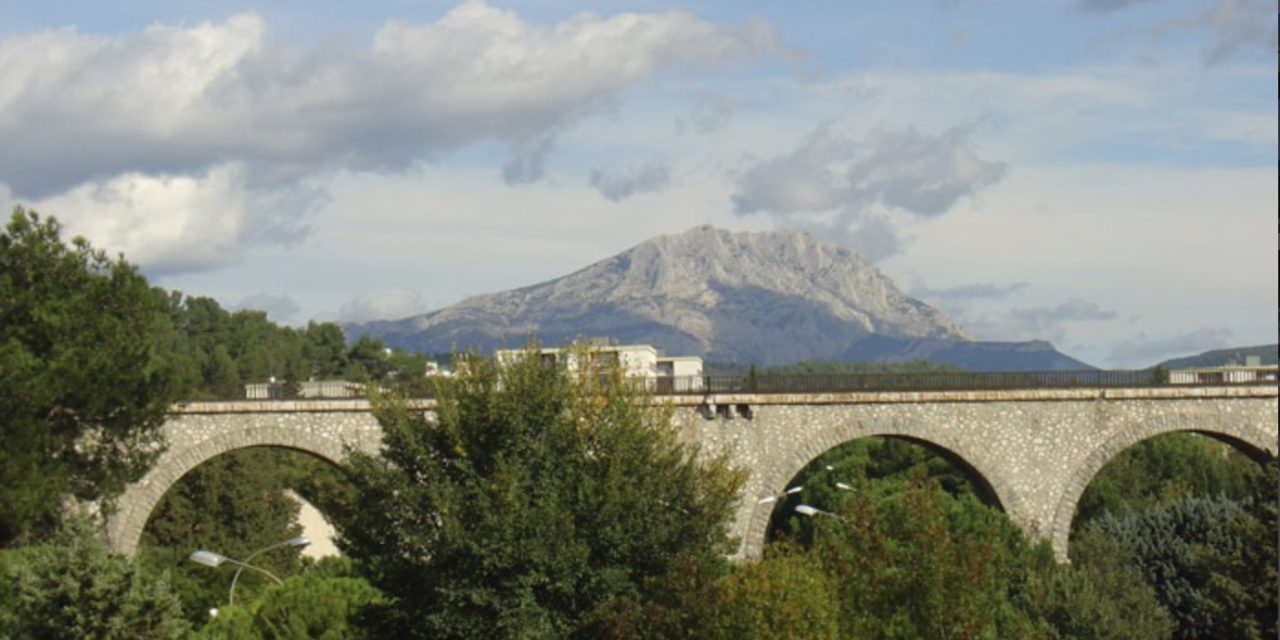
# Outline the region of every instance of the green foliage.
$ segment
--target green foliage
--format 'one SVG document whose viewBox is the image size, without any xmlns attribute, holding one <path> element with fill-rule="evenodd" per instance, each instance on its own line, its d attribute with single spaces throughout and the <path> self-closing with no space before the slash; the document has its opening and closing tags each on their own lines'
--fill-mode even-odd
<svg viewBox="0 0 1280 640">
<path fill-rule="evenodd" d="M 1277 463 L 1273 460 L 1265 466 L 1265 472 L 1253 477 L 1250 494 L 1242 503 L 1244 511 L 1227 524 L 1227 534 L 1241 542 L 1235 553 L 1224 553 L 1221 549 L 1208 545 L 1195 545 L 1190 548 L 1192 581 L 1203 585 L 1210 617 L 1219 623 L 1213 630 L 1215 636 L 1247 639 L 1278 638 L 1277 611 L 1280 605 L 1277 600 L 1277 540 L 1277 477 Z"/>
<path fill-rule="evenodd" d="M 1276 637 L 1276 461 L 1260 465 L 1222 443 L 1198 435 L 1177 433 L 1149 439 L 1122 453 L 1100 471 L 1082 497 L 1072 529 L 1072 559 L 1076 565 L 1101 564 L 1091 556 L 1099 545 L 1080 543 L 1099 537 L 1122 549 L 1131 569 L 1148 585 L 1173 622 L 1173 638 L 1216 637 L 1255 638 Z"/>
<path fill-rule="evenodd" d="M 1270 528 L 1248 513 L 1235 501 L 1225 498 L 1184 497 L 1159 506 L 1121 515 L 1107 514 L 1094 520 L 1087 529 L 1107 538 L 1132 554 L 1136 566 L 1174 623 L 1174 638 L 1263 637 L 1262 629 L 1275 629 L 1276 599 L 1274 569 L 1276 559 L 1274 519 Z M 1244 566 L 1245 548 L 1256 544 L 1249 554 L 1255 559 L 1267 561 L 1264 565 Z M 1269 586 L 1249 594 L 1248 586 Z M 1271 581 L 1265 580 L 1269 566 Z"/>
<path fill-rule="evenodd" d="M 319 323 L 311 321 L 304 334 L 303 353 L 311 368 L 310 375 L 318 379 L 338 379 L 347 371 L 348 358 L 344 335 L 340 327 L 332 323 Z"/>
<path fill-rule="evenodd" d="M 1073 524 L 1073 536 L 1096 518 L 1106 513 L 1120 514 L 1130 510 L 1139 510 L 1161 505 L 1185 496 L 1225 496 L 1238 501 L 1248 495 L 1250 485 L 1266 475 L 1262 467 L 1228 445 L 1201 435 L 1189 433 L 1171 433 L 1143 441 L 1122 452 L 1104 466 L 1090 483 L 1080 498 Z"/>
<path fill-rule="evenodd" d="M 191 622 L 204 622 L 206 609 L 226 603 L 233 565 L 225 565 L 216 569 L 189 562 L 186 557 L 194 550 L 207 549 L 241 560 L 253 552 L 301 534 L 296 521 L 299 503 L 283 494 L 289 480 L 283 466 L 293 457 L 311 458 L 305 454 L 274 449 L 256 448 L 233 451 L 214 458 L 192 470 L 170 488 L 153 511 L 143 532 L 139 554 L 140 562 L 154 571 L 168 571 Z M 253 563 L 281 576 L 297 572 L 301 566 L 297 549 L 277 549 L 256 558 Z M 250 599 L 269 584 L 262 575 L 246 572 L 237 585 L 236 598 Z"/>
<path fill-rule="evenodd" d="M 104 542 L 88 523 L 72 521 L 68 523 L 46 543 L 0 552 L 0 637 L 15 638 L 130 640 L 180 638 L 186 633 L 187 625 L 182 618 L 178 598 L 172 594 L 163 575 L 157 578 L 144 575 L 126 559 L 109 553 Z"/>
<path fill-rule="evenodd" d="M 953 496 L 972 495 L 990 504 L 996 501 L 979 476 L 965 472 L 958 460 L 953 461 L 921 444 L 901 438 L 871 437 L 852 441 L 824 453 L 805 467 L 788 486 L 802 486 L 804 490 L 779 501 L 771 517 L 769 537 L 775 540 L 784 535 L 797 539 L 807 544 L 812 541 L 813 520 L 794 513 L 798 504 L 833 505 L 840 501 L 846 491 L 839 484 L 850 486 L 861 479 L 902 481 L 922 474 L 938 484 L 945 491 Z"/>
<path fill-rule="evenodd" d="M 773 538 L 801 542 L 807 562 L 824 567 L 828 582 L 838 590 L 841 637 L 967 637 L 1158 638 L 1170 636 L 1169 620 L 1136 568 L 1123 564 L 1129 555 L 1116 545 L 1093 538 L 1082 545 L 1093 557 L 1069 566 L 1058 566 L 1047 544 L 1029 547 L 1022 532 L 995 509 L 988 487 L 957 462 L 922 445 L 899 438 L 864 438 L 831 450 L 808 465 L 789 486 L 803 485 L 804 491 L 778 503 L 771 529 Z M 836 514 L 804 517 L 793 510 L 800 503 L 822 506 Z M 797 554 L 794 549 L 770 554 L 762 563 Z"/>
<path fill-rule="evenodd" d="M 1030 561 L 1032 569 L 1025 600 L 1028 611 L 1048 622 L 1052 632 L 1049 637 L 1055 639 L 1142 640 L 1158 640 L 1171 637 L 1172 626 L 1167 614 L 1156 599 L 1153 591 L 1133 564 L 1131 556 L 1126 549 L 1099 535 L 1086 533 L 1072 543 L 1073 564 L 1058 565 L 1046 541 L 1033 552 Z"/>
<path fill-rule="evenodd" d="M 287 640 L 343 640 L 369 637 L 356 626 L 357 615 L 364 606 L 383 604 L 384 600 L 381 594 L 366 581 L 355 577 L 312 574 L 287 578 L 282 585 L 272 585 L 251 602 L 219 608 L 217 614 L 193 637 L 224 640 L 253 640 L 264 638 Z"/>
<path fill-rule="evenodd" d="M 815 559 L 804 554 L 778 549 L 773 557 L 744 566 L 718 583 L 713 594 L 715 621 L 714 636 L 725 640 L 744 639 L 772 640 L 785 638 L 808 639 L 839 638 L 840 606 L 837 583 Z"/>
<path fill-rule="evenodd" d="M 1018 595 L 1025 588 L 1026 570 L 1023 561 L 1027 545 L 1024 535 L 1001 514 L 980 504 L 970 496 L 952 497 L 921 476 L 906 482 L 885 481 L 858 484 L 839 504 L 831 515 L 821 514 L 811 552 L 837 584 L 842 636 L 864 638 L 920 638 L 924 637 L 993 638 L 1038 637 L 1044 633 L 1041 623 L 1019 606 Z"/>
<path fill-rule="evenodd" d="M 118 495 L 128 483 L 140 477 L 159 453 L 159 430 L 169 403 L 181 394 L 181 377 L 167 363 L 161 338 L 170 335 L 167 294 L 149 287 L 144 277 L 122 259 L 111 259 L 79 237 L 64 245 L 57 221 L 17 208 L 0 238 L 0 487 L 0 547 L 35 539 L 57 528 L 67 499 L 93 500 Z"/>
<path fill-rule="evenodd" d="M 348 348 L 340 326 L 333 323 L 310 322 L 304 330 L 276 325 L 268 320 L 264 312 L 252 310 L 226 311 L 212 298 L 186 297 L 174 292 L 167 301 L 169 318 L 176 330 L 166 341 L 173 346 L 170 359 L 181 372 L 187 388 L 195 389 L 190 399 L 243 398 L 243 384 L 268 382 L 271 378 L 284 385 L 287 397 L 295 393 L 300 382 L 310 380 L 394 381 L 397 385 L 410 384 L 419 392 L 423 391 L 428 358 L 399 350 L 387 351 L 379 338 L 362 337 Z"/>
<path fill-rule="evenodd" d="M 585 635 L 594 638 L 671 640 L 677 638 L 704 640 L 755 638 L 766 640 L 777 638 L 838 638 L 839 607 L 834 584 L 815 559 L 790 546 L 776 545 L 765 560 L 730 568 L 723 563 L 686 557 L 678 558 L 666 575 L 650 579 L 649 596 L 642 601 L 625 596 L 614 599 L 598 608 Z"/>
<path fill-rule="evenodd" d="M 628 383 L 616 367 L 605 376 L 573 376 L 562 368 L 546 367 L 532 352 L 505 367 L 474 357 L 459 365 L 459 376 L 441 384 L 436 415 L 431 421 L 392 398 L 377 400 L 374 410 L 385 432 L 381 457 L 354 455 L 350 462 L 361 508 L 339 522 L 345 550 L 371 582 L 394 600 L 382 610 L 380 634 L 410 637 L 563 637 L 582 634 L 597 607 L 624 596 L 643 603 L 650 579 L 667 574 L 678 557 L 716 558 L 730 549 L 725 532 L 741 477 L 718 459 L 700 465 L 696 452 L 678 442 L 667 411 L 643 400 L 639 386 Z"/>
</svg>

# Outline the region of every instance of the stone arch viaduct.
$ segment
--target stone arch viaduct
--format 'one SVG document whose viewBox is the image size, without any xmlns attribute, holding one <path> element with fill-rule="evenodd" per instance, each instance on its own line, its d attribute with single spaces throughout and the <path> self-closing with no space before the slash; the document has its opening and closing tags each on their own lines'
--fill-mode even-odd
<svg viewBox="0 0 1280 640">
<path fill-rule="evenodd" d="M 1193 431 L 1221 439 L 1260 460 L 1277 454 L 1277 386 L 1177 386 L 1160 387 L 1035 389 L 994 391 L 872 392 L 777 394 L 716 394 L 658 397 L 675 405 L 674 424 L 685 441 L 699 444 L 706 455 L 728 451 L 733 462 L 751 471 L 732 528 L 741 543 L 736 557 L 753 558 L 761 553 L 773 504 L 759 504 L 756 497 L 779 494 L 800 470 L 823 452 L 854 439 L 875 436 L 904 437 L 927 445 L 960 462 L 1029 536 L 1049 538 L 1059 559 L 1066 560 L 1068 536 L 1077 501 L 1093 476 L 1116 454 L 1145 439 L 1168 432 Z M 296 400 L 192 403 L 175 408 L 164 428 L 169 447 L 149 473 L 127 489 L 107 523 L 108 541 L 116 551 L 132 555 L 151 512 L 166 490 L 185 473 L 216 455 L 243 447 L 270 446 L 293 448 L 339 464 L 350 450 L 377 453 L 382 433 L 365 400 Z"/>
</svg>

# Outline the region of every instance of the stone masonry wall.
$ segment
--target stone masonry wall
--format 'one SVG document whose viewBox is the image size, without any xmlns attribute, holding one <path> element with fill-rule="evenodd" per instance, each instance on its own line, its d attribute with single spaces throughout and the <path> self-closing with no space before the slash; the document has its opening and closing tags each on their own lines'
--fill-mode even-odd
<svg viewBox="0 0 1280 640">
<path fill-rule="evenodd" d="M 376 454 L 381 444 L 381 429 L 364 401 L 273 403 L 211 403 L 180 409 L 163 427 L 168 448 L 158 462 L 142 479 L 130 486 L 117 502 L 117 511 L 107 522 L 107 540 L 115 551 L 130 555 L 134 553 L 148 517 L 167 489 L 191 469 L 220 454 L 237 449 L 256 446 L 276 446 L 300 450 L 337 464 L 345 459 L 348 449 Z"/>
<path fill-rule="evenodd" d="M 708 456 L 729 450 L 735 463 L 751 470 L 733 528 L 741 540 L 738 557 L 751 558 L 760 555 L 773 504 L 758 505 L 758 497 L 780 494 L 802 468 L 825 451 L 854 439 L 872 436 L 900 436 L 924 441 L 962 458 L 988 484 L 1008 516 L 1032 537 L 1049 537 L 1060 560 L 1066 560 L 1067 537 L 1076 504 L 1084 488 L 1106 461 L 1141 440 L 1170 431 L 1200 431 L 1226 439 L 1257 457 L 1277 452 L 1275 388 L 1258 395 L 1244 394 L 1221 397 L 1177 397 L 1156 393 L 1119 394 L 1023 392 L 949 398 L 944 394 L 901 394 L 895 398 L 846 398 L 839 402 L 788 403 L 777 397 L 720 399 L 731 411 L 686 407 L 676 413 L 683 439 L 698 442 Z M 750 405 L 750 399 L 767 403 Z"/>
<path fill-rule="evenodd" d="M 922 441 L 962 459 L 985 482 L 1009 517 L 1033 537 L 1049 537 L 1059 558 L 1066 560 L 1067 538 L 1076 503 L 1087 484 L 1110 458 L 1141 440 L 1170 431 L 1197 431 L 1220 437 L 1260 458 L 1277 454 L 1277 391 L 1276 387 L 1164 388 L 1146 389 L 1068 389 L 983 392 L 915 392 L 779 395 L 721 395 L 661 397 L 656 401 L 676 404 L 673 421 L 683 440 L 700 445 L 707 456 L 729 451 L 735 464 L 751 471 L 732 528 L 740 543 L 736 558 L 755 558 L 761 553 L 772 506 L 757 504 L 760 496 L 777 495 L 808 462 L 840 444 L 868 436 L 899 436 Z M 250 446 L 279 446 L 305 451 L 339 465 L 350 450 L 377 453 L 382 433 L 365 400 L 314 401 L 195 403 L 176 408 L 164 430 L 169 448 L 150 472 L 127 490 L 107 524 L 108 541 L 117 552 L 133 554 L 149 514 L 168 488 L 192 468 L 221 453 Z"/>
</svg>

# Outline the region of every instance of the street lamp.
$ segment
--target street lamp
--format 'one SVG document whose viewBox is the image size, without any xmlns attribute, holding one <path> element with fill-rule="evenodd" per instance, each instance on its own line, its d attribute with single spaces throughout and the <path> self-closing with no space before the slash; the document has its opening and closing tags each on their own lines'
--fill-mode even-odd
<svg viewBox="0 0 1280 640">
<path fill-rule="evenodd" d="M 795 507 L 795 511 L 808 517 L 814 517 L 818 515 L 825 515 L 838 518 L 840 517 L 831 512 L 819 509 L 810 505 L 804 504 L 800 504 Z"/>
<path fill-rule="evenodd" d="M 209 550 L 198 550 L 191 553 L 188 559 L 193 562 L 206 566 L 215 568 L 224 563 L 237 564 L 237 569 L 230 584 L 228 603 L 234 605 L 234 590 L 241 572 L 246 568 L 262 573 L 272 580 L 277 584 L 284 584 L 281 580 L 266 569 L 250 564 L 253 558 L 264 552 L 283 547 L 300 547 L 308 545 L 311 541 L 305 536 L 299 536 L 256 550 L 242 561 Z"/>
</svg>

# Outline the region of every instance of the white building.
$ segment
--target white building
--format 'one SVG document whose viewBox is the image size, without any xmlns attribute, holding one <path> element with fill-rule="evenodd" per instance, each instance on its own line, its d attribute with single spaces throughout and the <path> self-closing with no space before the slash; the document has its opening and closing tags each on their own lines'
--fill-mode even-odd
<svg viewBox="0 0 1280 640">
<path fill-rule="evenodd" d="M 1277 381 L 1278 365 L 1262 365 L 1258 356 L 1246 356 L 1244 365 L 1236 364 L 1213 367 L 1174 369 L 1168 372 L 1168 379 L 1170 384 L 1196 384 L 1247 383 Z"/>
<path fill-rule="evenodd" d="M 617 363 L 625 375 L 652 381 L 649 386 L 659 391 L 686 390 L 696 390 L 702 387 L 703 364 L 701 358 L 696 356 L 667 356 L 651 345 L 591 345 L 579 350 L 572 348 L 542 348 L 537 351 L 538 356 L 543 362 L 551 365 L 562 364 L 570 371 L 575 372 L 583 370 L 602 370 Z M 495 351 L 495 357 L 499 363 L 511 362 L 524 356 L 526 349 L 508 349 Z M 578 361 L 580 352 L 591 361 L 585 364 Z"/>
</svg>

